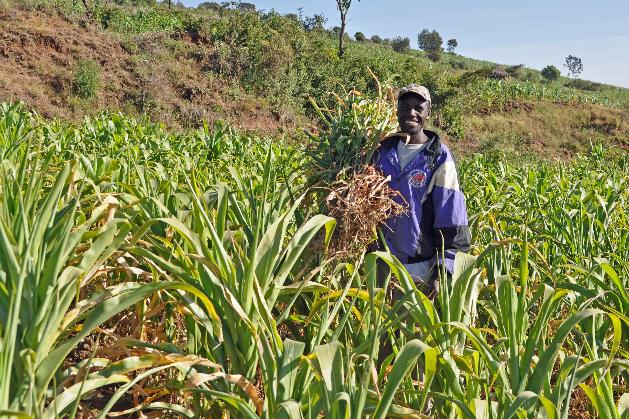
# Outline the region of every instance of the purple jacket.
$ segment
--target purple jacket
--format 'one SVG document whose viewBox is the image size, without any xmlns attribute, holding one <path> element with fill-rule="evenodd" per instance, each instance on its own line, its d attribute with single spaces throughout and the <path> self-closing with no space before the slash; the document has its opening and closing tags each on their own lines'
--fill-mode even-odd
<svg viewBox="0 0 629 419">
<path fill-rule="evenodd" d="M 444 263 L 449 273 L 453 272 L 456 251 L 465 250 L 470 247 L 470 236 L 464 195 L 460 191 L 456 169 L 450 150 L 443 144 L 435 132 L 425 130 L 431 142 L 401 171 L 397 153 L 397 144 L 401 137 L 396 135 L 387 138 L 380 143 L 378 150 L 374 157 L 374 162 L 384 175 L 391 177 L 389 185 L 403 195 L 395 200 L 407 203 L 407 213 L 386 221 L 383 231 L 389 249 L 403 264 L 431 260 L 438 264 Z M 446 253 L 441 255 L 444 248 Z"/>
</svg>

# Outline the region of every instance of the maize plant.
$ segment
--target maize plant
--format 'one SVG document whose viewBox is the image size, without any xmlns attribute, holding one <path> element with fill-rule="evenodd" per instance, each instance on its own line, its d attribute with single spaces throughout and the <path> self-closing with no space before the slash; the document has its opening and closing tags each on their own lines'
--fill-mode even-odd
<svg viewBox="0 0 629 419">
<path fill-rule="evenodd" d="M 598 146 L 571 162 L 544 162 L 522 165 L 475 156 L 460 161 L 460 180 L 467 199 L 474 245 L 469 254 L 458 254 L 453 277 L 444 281 L 438 298 L 431 302 L 416 286 L 400 262 L 387 252 L 364 253 L 340 262 L 326 250 L 337 221 L 318 212 L 306 185 L 312 168 L 306 147 L 241 133 L 221 125 L 173 135 L 151 122 L 108 113 L 76 125 L 43 119 L 18 104 L 2 104 L 0 116 L 0 415 L 18 417 L 55 417 L 131 415 L 152 411 L 155 416 L 279 418 L 414 417 L 482 418 L 571 417 L 576 413 L 603 418 L 622 418 L 629 414 L 628 380 L 629 274 L 628 162 L 626 154 Z M 393 114 L 355 93 L 339 100 L 339 108 L 323 112 L 334 132 L 363 136 L 387 131 Z M 510 95 L 538 95 L 523 86 L 501 86 Z M 375 280 L 378 265 L 386 265 L 391 273 L 382 285 Z"/>
</svg>

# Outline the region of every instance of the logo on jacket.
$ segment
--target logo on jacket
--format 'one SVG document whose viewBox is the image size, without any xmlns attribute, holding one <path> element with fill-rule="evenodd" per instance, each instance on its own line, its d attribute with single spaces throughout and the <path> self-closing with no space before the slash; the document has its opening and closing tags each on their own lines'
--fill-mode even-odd
<svg viewBox="0 0 629 419">
<path fill-rule="evenodd" d="M 419 169 L 415 169 L 409 173 L 409 184 L 413 187 L 418 188 L 422 186 L 425 182 L 427 176 L 425 172 Z"/>
</svg>

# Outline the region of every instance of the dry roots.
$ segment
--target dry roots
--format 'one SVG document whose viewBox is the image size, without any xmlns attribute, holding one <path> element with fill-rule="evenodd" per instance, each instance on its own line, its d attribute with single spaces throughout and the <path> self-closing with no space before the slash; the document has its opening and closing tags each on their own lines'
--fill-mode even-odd
<svg viewBox="0 0 629 419">
<path fill-rule="evenodd" d="M 330 215 L 337 220 L 337 226 L 330 245 L 330 250 L 339 257 L 348 257 L 362 252 L 373 239 L 375 229 L 379 224 L 392 217 L 398 216 L 406 211 L 406 207 L 393 200 L 400 193 L 388 187 L 388 181 L 374 166 L 366 165 L 361 172 L 357 173 L 348 181 L 338 181 L 325 201 Z"/>
</svg>

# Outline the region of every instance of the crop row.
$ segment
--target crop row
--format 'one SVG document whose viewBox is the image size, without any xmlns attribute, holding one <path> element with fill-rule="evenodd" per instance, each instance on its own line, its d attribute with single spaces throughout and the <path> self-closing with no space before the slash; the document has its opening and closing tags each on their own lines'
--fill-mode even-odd
<svg viewBox="0 0 629 419">
<path fill-rule="evenodd" d="M 627 409 L 629 308 L 628 275 L 627 157 L 599 147 L 571 162 L 519 166 L 478 156 L 460 162 L 461 183 L 467 196 L 474 245 L 470 253 L 457 256 L 455 274 L 434 303 L 418 291 L 401 264 L 388 253 L 376 252 L 343 262 L 329 258 L 324 249 L 334 231 L 335 219 L 316 213 L 305 186 L 306 147 L 237 133 L 221 125 L 184 134 L 165 133 L 157 124 L 109 114 L 75 126 L 42 119 L 17 105 L 3 104 L 0 115 L 0 412 L 41 418 L 90 412 L 103 417 L 109 412 L 170 411 L 185 417 L 215 417 L 226 412 L 238 417 L 422 417 L 428 413 L 442 417 L 569 417 L 574 396 L 585 393 L 591 414 L 618 419 Z M 382 288 L 376 284 L 376 264 L 389 264 L 392 274 Z M 377 361 L 383 340 L 391 341 L 392 355 Z M 400 287 L 403 297 L 392 304 L 385 290 Z M 97 406 L 94 395 L 106 396 L 107 403 Z"/>
</svg>

